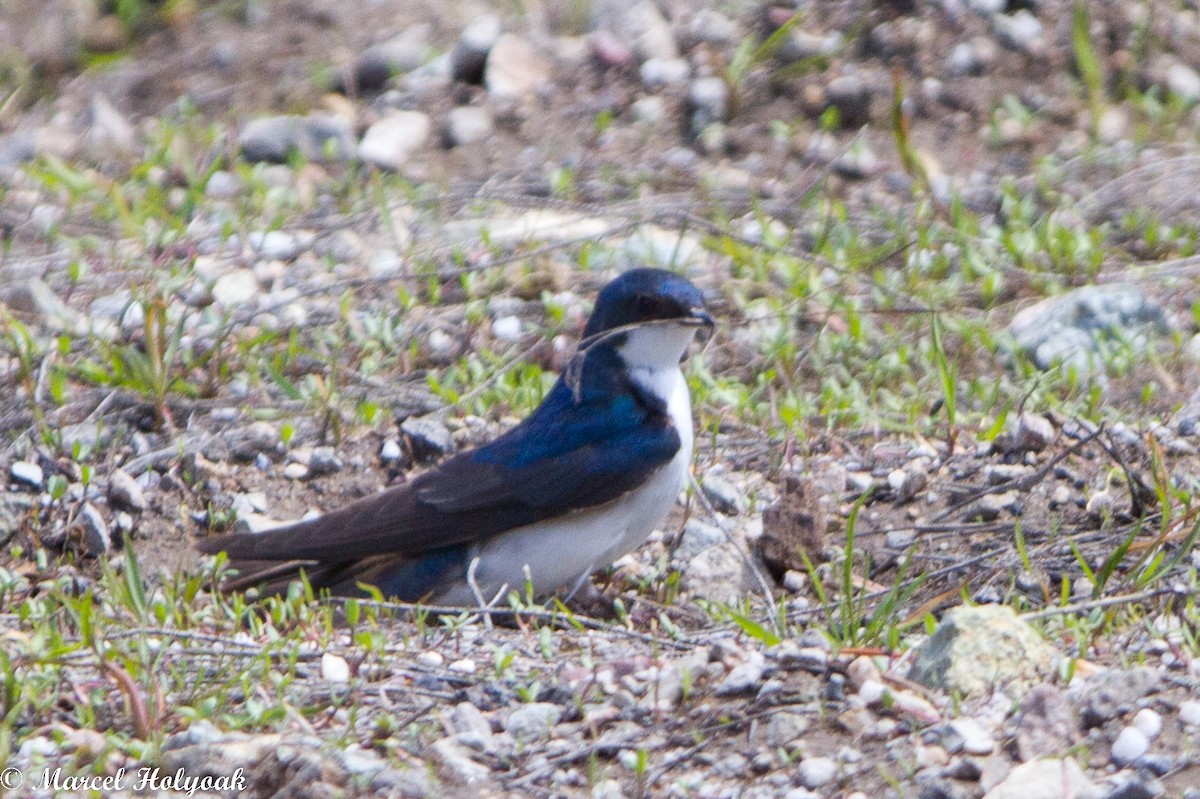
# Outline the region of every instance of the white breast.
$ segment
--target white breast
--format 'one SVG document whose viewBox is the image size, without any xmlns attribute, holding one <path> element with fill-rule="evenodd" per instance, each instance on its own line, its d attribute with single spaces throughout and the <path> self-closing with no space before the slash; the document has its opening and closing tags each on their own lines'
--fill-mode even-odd
<svg viewBox="0 0 1200 799">
<path fill-rule="evenodd" d="M 489 601 L 505 586 L 524 594 L 526 565 L 531 576 L 535 595 L 544 596 L 563 588 L 573 592 L 592 571 L 604 567 L 639 546 L 664 519 L 683 487 L 692 453 L 694 437 L 689 393 L 676 357 L 669 368 L 634 368 L 631 375 L 644 389 L 663 399 L 682 443 L 676 455 L 640 487 L 607 504 L 566 517 L 518 528 L 481 545 L 476 553 L 479 559 L 474 579 L 485 601 Z M 474 605 L 477 601 L 469 587 L 457 586 L 435 598 L 435 604 Z"/>
</svg>

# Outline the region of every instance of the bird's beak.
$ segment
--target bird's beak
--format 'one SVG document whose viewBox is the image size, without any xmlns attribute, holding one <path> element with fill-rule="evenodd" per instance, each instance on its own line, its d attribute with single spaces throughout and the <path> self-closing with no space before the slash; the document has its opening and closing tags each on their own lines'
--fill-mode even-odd
<svg viewBox="0 0 1200 799">
<path fill-rule="evenodd" d="M 701 327 L 702 326 L 711 329 L 715 328 L 715 321 L 711 315 L 703 308 L 698 306 L 690 309 L 688 315 L 682 320 L 685 325 Z"/>
</svg>

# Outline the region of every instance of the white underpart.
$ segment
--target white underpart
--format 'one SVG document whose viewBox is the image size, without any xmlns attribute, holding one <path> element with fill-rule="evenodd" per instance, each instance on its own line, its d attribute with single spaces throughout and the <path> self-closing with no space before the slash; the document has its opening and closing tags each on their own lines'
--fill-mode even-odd
<svg viewBox="0 0 1200 799">
<path fill-rule="evenodd" d="M 689 390 L 678 364 L 693 338 L 695 326 L 659 324 L 632 330 L 618 351 L 629 367 L 634 382 L 663 401 L 682 444 L 675 456 L 640 486 L 610 503 L 565 517 L 518 528 L 484 543 L 472 554 L 479 558 L 474 576 L 478 592 L 489 599 L 505 586 L 524 595 L 526 566 L 531 577 L 535 596 L 544 596 L 564 588 L 574 592 L 592 571 L 606 566 L 637 548 L 667 515 L 685 482 L 694 440 Z M 436 604 L 475 606 L 475 592 L 466 585 L 459 585 L 431 599 Z"/>
</svg>

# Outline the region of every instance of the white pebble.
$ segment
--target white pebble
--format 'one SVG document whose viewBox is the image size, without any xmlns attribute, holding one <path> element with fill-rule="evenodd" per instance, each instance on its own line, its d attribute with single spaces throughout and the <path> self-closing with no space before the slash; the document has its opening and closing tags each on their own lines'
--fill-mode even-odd
<svg viewBox="0 0 1200 799">
<path fill-rule="evenodd" d="M 1112 745 L 1111 756 L 1113 762 L 1119 766 L 1125 766 L 1131 764 L 1149 750 L 1150 740 L 1143 732 L 1135 727 L 1129 726 L 1122 730 Z"/>
<path fill-rule="evenodd" d="M 1179 709 L 1179 719 L 1181 723 L 1191 726 L 1200 726 L 1200 701 L 1188 700 L 1181 703 Z"/>
<path fill-rule="evenodd" d="M 810 789 L 815 789 L 832 781 L 837 775 L 838 765 L 832 758 L 822 757 L 812 757 L 803 759 L 798 769 L 798 777 L 803 786 Z"/>
<path fill-rule="evenodd" d="M 423 666 L 436 668 L 442 666 L 444 662 L 444 657 L 439 652 L 433 651 L 428 651 L 420 653 L 416 657 L 416 661 Z"/>
<path fill-rule="evenodd" d="M 44 473 L 41 467 L 35 463 L 24 461 L 16 461 L 11 464 L 10 471 L 13 480 L 32 486 L 36 488 L 41 488 L 44 477 Z"/>
<path fill-rule="evenodd" d="M 1132 722 L 1132 726 L 1142 732 L 1148 739 L 1153 740 L 1157 738 L 1161 732 L 1163 727 L 1163 721 L 1161 716 L 1156 711 L 1146 708 L 1139 711 L 1135 716 Z"/>
<path fill-rule="evenodd" d="M 522 326 L 519 317 L 509 315 L 499 318 L 494 321 L 492 327 L 493 333 L 497 338 L 510 341 L 519 339 L 522 334 Z"/>
<path fill-rule="evenodd" d="M 401 456 L 402 452 L 400 446 L 396 440 L 392 439 L 388 439 L 382 445 L 380 453 L 380 459 L 385 462 L 392 462 L 398 460 Z"/>
<path fill-rule="evenodd" d="M 477 666 L 474 660 L 466 658 L 449 663 L 448 670 L 459 673 L 466 674 L 471 674 L 475 673 Z"/>
<path fill-rule="evenodd" d="M 321 672 L 323 677 L 330 682 L 341 683 L 349 682 L 350 676 L 350 668 L 348 662 L 342 657 L 327 652 L 322 655 L 321 662 Z"/>
</svg>

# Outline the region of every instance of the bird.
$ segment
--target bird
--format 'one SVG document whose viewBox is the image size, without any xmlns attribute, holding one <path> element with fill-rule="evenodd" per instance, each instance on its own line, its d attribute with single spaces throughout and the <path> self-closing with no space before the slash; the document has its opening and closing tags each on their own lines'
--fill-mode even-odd
<svg viewBox="0 0 1200 799">
<path fill-rule="evenodd" d="M 262 532 L 225 534 L 202 540 L 197 547 L 206 554 L 224 552 L 236 574 L 221 585 L 226 592 L 258 587 L 263 594 L 280 593 L 303 572 L 313 588 L 337 596 L 364 596 L 373 588 L 392 600 L 438 606 L 479 607 L 514 591 L 523 596 L 572 598 L 593 573 L 637 548 L 665 518 L 687 480 L 694 439 L 690 394 L 681 366 L 698 331 L 715 327 L 701 291 L 686 278 L 668 270 L 642 267 L 624 271 L 600 290 L 578 346 L 548 394 L 528 417 L 490 443 L 461 452 L 405 482 L 321 515 Z"/>
</svg>

